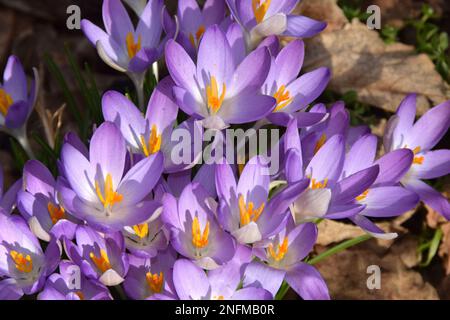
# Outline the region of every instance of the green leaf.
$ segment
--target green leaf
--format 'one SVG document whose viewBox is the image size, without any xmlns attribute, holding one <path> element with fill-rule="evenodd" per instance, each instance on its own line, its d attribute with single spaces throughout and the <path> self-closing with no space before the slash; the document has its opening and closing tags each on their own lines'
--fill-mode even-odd
<svg viewBox="0 0 450 320">
<path fill-rule="evenodd" d="M 8 139 L 10 142 L 14 160 L 14 165 L 18 170 L 22 171 L 23 168 L 26 163 L 29 159 L 29 158 L 26 152 L 17 140 L 13 138 Z"/>
</svg>

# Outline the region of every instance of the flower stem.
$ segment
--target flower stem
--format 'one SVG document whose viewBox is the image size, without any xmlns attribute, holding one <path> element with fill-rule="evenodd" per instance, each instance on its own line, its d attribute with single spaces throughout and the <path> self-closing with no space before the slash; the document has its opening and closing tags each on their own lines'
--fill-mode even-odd
<svg viewBox="0 0 450 320">
<path fill-rule="evenodd" d="M 141 73 L 143 74 L 129 74 L 130 77 L 135 87 L 135 89 L 137 94 L 139 110 L 144 111 L 145 105 L 144 91 L 144 87 L 145 73 Z"/>
<path fill-rule="evenodd" d="M 36 157 L 33 152 L 27 136 L 26 131 L 25 129 L 21 134 L 17 135 L 16 138 L 19 142 L 27 154 L 30 159 L 36 159 Z"/>
</svg>

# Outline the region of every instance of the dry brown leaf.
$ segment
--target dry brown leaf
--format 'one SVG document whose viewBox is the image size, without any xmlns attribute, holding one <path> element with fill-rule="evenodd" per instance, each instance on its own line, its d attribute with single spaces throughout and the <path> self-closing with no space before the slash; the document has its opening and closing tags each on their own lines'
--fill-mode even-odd
<svg viewBox="0 0 450 320">
<path fill-rule="evenodd" d="M 329 220 L 325 220 L 318 224 L 318 238 L 316 244 L 323 246 L 327 246 L 331 244 L 354 238 L 366 234 L 362 229 L 358 227 L 353 225 L 335 221 Z"/>
<path fill-rule="evenodd" d="M 433 63 L 427 55 L 415 53 L 414 47 L 399 43 L 389 45 L 385 44 L 376 31 L 369 30 L 367 26 L 356 19 L 340 28 L 333 27 L 332 31 L 323 33 L 313 39 L 307 40 L 305 64 L 305 69 L 310 70 L 324 66 L 329 67 L 333 73 L 329 88 L 334 91 L 342 94 L 354 89 L 358 94 L 359 100 L 365 103 L 376 106 L 391 112 L 395 111 L 400 102 L 408 93 L 415 92 L 419 94 L 418 105 L 418 113 L 422 114 L 431 106 L 450 99 L 450 88 L 436 71 Z M 322 10 L 326 12 L 335 12 L 340 9 L 336 4 L 336 0 L 324 0 L 330 8 Z M 308 4 L 315 5 L 316 0 L 305 0 L 303 5 L 308 9 Z M 335 13 L 325 16 L 325 21 L 334 21 Z M 304 9 L 303 14 L 311 16 L 308 11 Z"/>
</svg>

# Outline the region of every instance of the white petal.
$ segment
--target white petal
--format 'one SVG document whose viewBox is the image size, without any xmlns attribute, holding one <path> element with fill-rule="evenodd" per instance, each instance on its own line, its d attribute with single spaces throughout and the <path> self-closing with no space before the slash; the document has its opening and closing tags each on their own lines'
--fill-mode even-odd
<svg viewBox="0 0 450 320">
<path fill-rule="evenodd" d="M 291 209 L 295 220 L 297 225 L 307 219 L 319 218 L 324 216 L 327 212 L 331 198 L 331 190 L 326 188 L 321 189 L 309 189 L 305 190 L 295 202 Z"/>
</svg>

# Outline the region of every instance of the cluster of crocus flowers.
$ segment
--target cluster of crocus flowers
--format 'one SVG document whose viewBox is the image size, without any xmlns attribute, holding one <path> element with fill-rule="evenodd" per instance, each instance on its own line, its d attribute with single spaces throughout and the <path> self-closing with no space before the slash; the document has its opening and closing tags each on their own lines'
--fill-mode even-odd
<svg viewBox="0 0 450 320">
<path fill-rule="evenodd" d="M 238 1 L 208 0 L 201 9 L 195 0 L 179 0 L 177 15 L 172 20 L 160 0 L 126 1 L 140 18 L 136 30 L 121 0 L 103 0 L 104 31 L 84 19 L 82 28 L 89 40 L 95 44 L 102 59 L 117 70 L 140 76 L 164 54 L 168 71 L 152 92 L 146 108 L 136 106 L 130 97 L 116 91 L 105 91 L 102 100 L 103 123 L 96 127 L 90 139 L 83 141 L 74 133 L 66 133 L 57 164 L 57 175 L 38 160 L 29 160 L 24 167 L 22 177 L 5 191 L 0 170 L 0 299 L 19 299 L 24 295 L 33 295 L 42 300 L 106 300 L 118 298 L 158 300 L 175 299 L 272 299 L 282 296 L 288 285 L 303 299 L 331 299 L 326 282 L 310 262 L 319 231 L 317 224 L 324 219 L 351 221 L 372 236 L 384 239 L 396 238 L 397 234 L 384 232 L 371 219 L 398 216 L 415 207 L 421 200 L 448 219 L 450 215 L 449 201 L 423 181 L 448 175 L 450 171 L 450 150 L 432 150 L 448 130 L 450 122 L 450 103 L 446 102 L 431 109 L 415 122 L 415 95 L 408 95 L 388 124 L 384 139 L 384 150 L 378 150 L 378 139 L 367 126 L 351 127 L 349 113 L 341 101 L 328 107 L 316 102 L 330 79 L 330 71 L 323 67 L 301 75 L 305 43 L 296 38 L 282 49 L 279 35 L 301 38 L 312 36 L 324 28 L 324 23 L 291 14 L 299 0 Z M 275 173 L 270 170 L 270 158 L 262 153 L 250 157 L 244 165 L 236 165 L 221 156 L 216 163 L 199 164 L 203 149 L 190 149 L 188 164 L 175 162 L 172 155 L 177 146 L 172 134 L 180 129 L 199 139 L 210 129 L 221 134 L 228 127 L 258 127 L 268 122 L 285 130 L 278 144 L 271 146 L 271 152 L 278 152 L 281 164 Z M 15 57 L 9 60 L 0 94 L 0 124 L 10 130 L 23 126 L 35 100 L 35 90 L 28 96 L 24 73 Z M 232 16 L 224 14 L 227 5 Z"/>
</svg>

